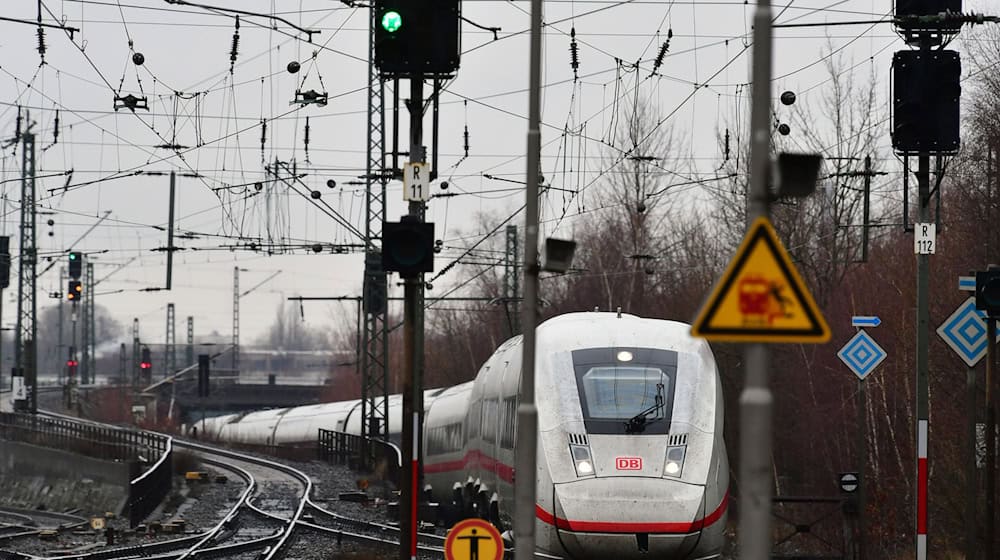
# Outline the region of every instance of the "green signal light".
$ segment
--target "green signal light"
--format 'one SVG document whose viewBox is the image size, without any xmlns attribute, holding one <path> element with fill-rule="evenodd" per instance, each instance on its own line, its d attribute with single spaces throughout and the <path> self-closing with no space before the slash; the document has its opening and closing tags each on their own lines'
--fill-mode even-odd
<svg viewBox="0 0 1000 560">
<path fill-rule="evenodd" d="M 395 11 L 388 11 L 383 16 L 381 20 L 381 25 L 387 32 L 392 33 L 396 32 L 402 25 L 402 19 L 399 13 Z"/>
</svg>

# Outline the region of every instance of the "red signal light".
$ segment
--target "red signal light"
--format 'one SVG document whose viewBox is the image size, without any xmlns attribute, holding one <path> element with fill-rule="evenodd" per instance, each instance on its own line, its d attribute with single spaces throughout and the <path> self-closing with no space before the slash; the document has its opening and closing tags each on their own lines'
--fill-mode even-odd
<svg viewBox="0 0 1000 560">
<path fill-rule="evenodd" d="M 141 362 L 140 365 L 141 369 L 150 369 L 151 367 L 151 363 L 147 362 Z"/>
<path fill-rule="evenodd" d="M 66 365 L 70 367 L 74 367 L 78 366 L 78 361 L 74 360 L 68 360 L 66 363 Z"/>
</svg>

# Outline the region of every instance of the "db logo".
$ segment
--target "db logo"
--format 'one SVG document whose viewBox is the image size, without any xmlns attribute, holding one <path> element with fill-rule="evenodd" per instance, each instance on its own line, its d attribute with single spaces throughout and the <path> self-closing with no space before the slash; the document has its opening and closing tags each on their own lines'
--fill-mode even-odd
<svg viewBox="0 0 1000 560">
<path fill-rule="evenodd" d="M 642 461 L 641 457 L 616 457 L 616 470 L 642 470 Z"/>
</svg>

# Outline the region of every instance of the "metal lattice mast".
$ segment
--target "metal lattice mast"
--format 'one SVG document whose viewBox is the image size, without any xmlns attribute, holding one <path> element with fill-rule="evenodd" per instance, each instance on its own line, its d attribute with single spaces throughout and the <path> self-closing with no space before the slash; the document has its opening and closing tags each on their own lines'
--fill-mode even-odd
<svg viewBox="0 0 1000 560">
<path fill-rule="evenodd" d="M 134 318 L 132 331 L 133 337 L 132 363 L 133 377 L 133 385 L 139 385 L 141 378 L 141 369 L 140 365 L 141 357 L 141 352 L 139 330 L 139 322 L 138 318 Z"/>
<path fill-rule="evenodd" d="M 60 266 L 59 273 L 59 280 L 57 285 L 60 290 L 60 295 L 58 309 L 58 343 L 57 348 L 58 384 L 62 385 L 69 380 L 64 377 L 65 368 L 61 360 L 66 356 L 64 334 L 64 306 L 65 296 L 61 291 L 66 286 L 65 269 Z"/>
<path fill-rule="evenodd" d="M 172 375 L 176 372 L 175 333 L 175 308 L 174 303 L 168 303 L 167 307 L 166 328 L 165 353 L 165 360 L 164 377 Z"/>
<path fill-rule="evenodd" d="M 369 18 L 369 69 L 367 151 L 366 175 L 365 180 L 367 189 L 365 230 L 368 256 L 364 278 L 365 290 L 369 290 L 372 282 L 385 287 L 386 279 L 380 265 L 373 271 L 367 264 L 372 261 L 381 262 L 379 247 L 385 219 L 385 197 L 387 177 L 385 163 L 384 83 L 374 63 L 376 18 L 376 10 L 372 9 Z M 388 434 L 388 327 L 385 320 L 384 309 L 365 309 L 363 325 L 362 382 L 362 436 L 387 438 Z"/>
<path fill-rule="evenodd" d="M 239 357 L 240 353 L 239 342 L 239 273 L 239 268 L 234 266 L 233 310 L 232 341 L 232 371 L 234 376 L 239 377 Z"/>
<path fill-rule="evenodd" d="M 184 366 L 186 367 L 191 366 L 194 362 L 194 325 L 193 316 L 187 316 L 187 334 L 186 359 Z"/>
<path fill-rule="evenodd" d="M 82 338 L 81 342 L 82 350 L 82 358 L 80 362 L 80 383 L 86 385 L 91 383 L 90 356 L 91 358 L 89 341 L 91 332 L 90 309 L 89 301 L 92 299 L 92 266 L 88 261 L 82 280 L 83 290 L 80 303 L 82 316 Z"/>
<path fill-rule="evenodd" d="M 506 310 L 511 331 L 511 337 L 521 333 L 520 322 L 520 299 L 518 273 L 518 268 L 517 264 L 519 259 L 517 225 L 507 225 L 506 230 L 506 241 L 504 289 L 504 305 Z"/>
<path fill-rule="evenodd" d="M 36 271 L 37 253 L 36 242 L 35 151 L 35 135 L 29 131 L 21 135 L 22 145 L 22 176 L 20 234 L 20 255 L 16 336 L 15 343 L 15 367 L 27 386 L 27 394 L 26 409 L 33 414 L 37 411 L 37 358 L 35 348 L 37 328 L 36 321 Z"/>
<path fill-rule="evenodd" d="M 89 360 L 88 365 L 92 382 L 96 383 L 97 368 L 96 367 L 96 294 L 94 289 L 96 281 L 93 264 L 88 262 L 87 264 L 88 286 L 85 292 L 90 292 L 85 301 L 88 312 L 89 335 L 84 338 L 85 347 L 89 353 Z"/>
<path fill-rule="evenodd" d="M 126 343 L 121 343 L 120 348 L 119 385 L 124 387 L 127 383 L 128 375 Z"/>
<path fill-rule="evenodd" d="M 121 407 L 122 420 L 128 420 L 128 414 L 126 390 L 128 376 L 127 355 L 126 344 L 121 342 L 119 357 L 119 377 L 118 381 L 119 389 L 119 395 Z"/>
</svg>

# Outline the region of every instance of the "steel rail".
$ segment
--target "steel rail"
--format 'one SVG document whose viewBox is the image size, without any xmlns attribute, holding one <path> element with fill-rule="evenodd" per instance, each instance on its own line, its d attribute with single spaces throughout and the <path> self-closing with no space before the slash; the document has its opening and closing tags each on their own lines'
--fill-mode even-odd
<svg viewBox="0 0 1000 560">
<path fill-rule="evenodd" d="M 312 480 L 306 474 L 299 470 L 284 464 L 228 450 L 184 440 L 179 440 L 175 442 L 177 446 L 231 458 L 263 466 L 289 474 L 300 481 L 304 487 L 304 491 L 291 518 L 286 521 L 286 526 L 283 531 L 275 546 L 268 550 L 262 560 L 272 560 L 278 556 L 287 543 L 296 526 L 299 521 L 312 493 Z"/>
</svg>

